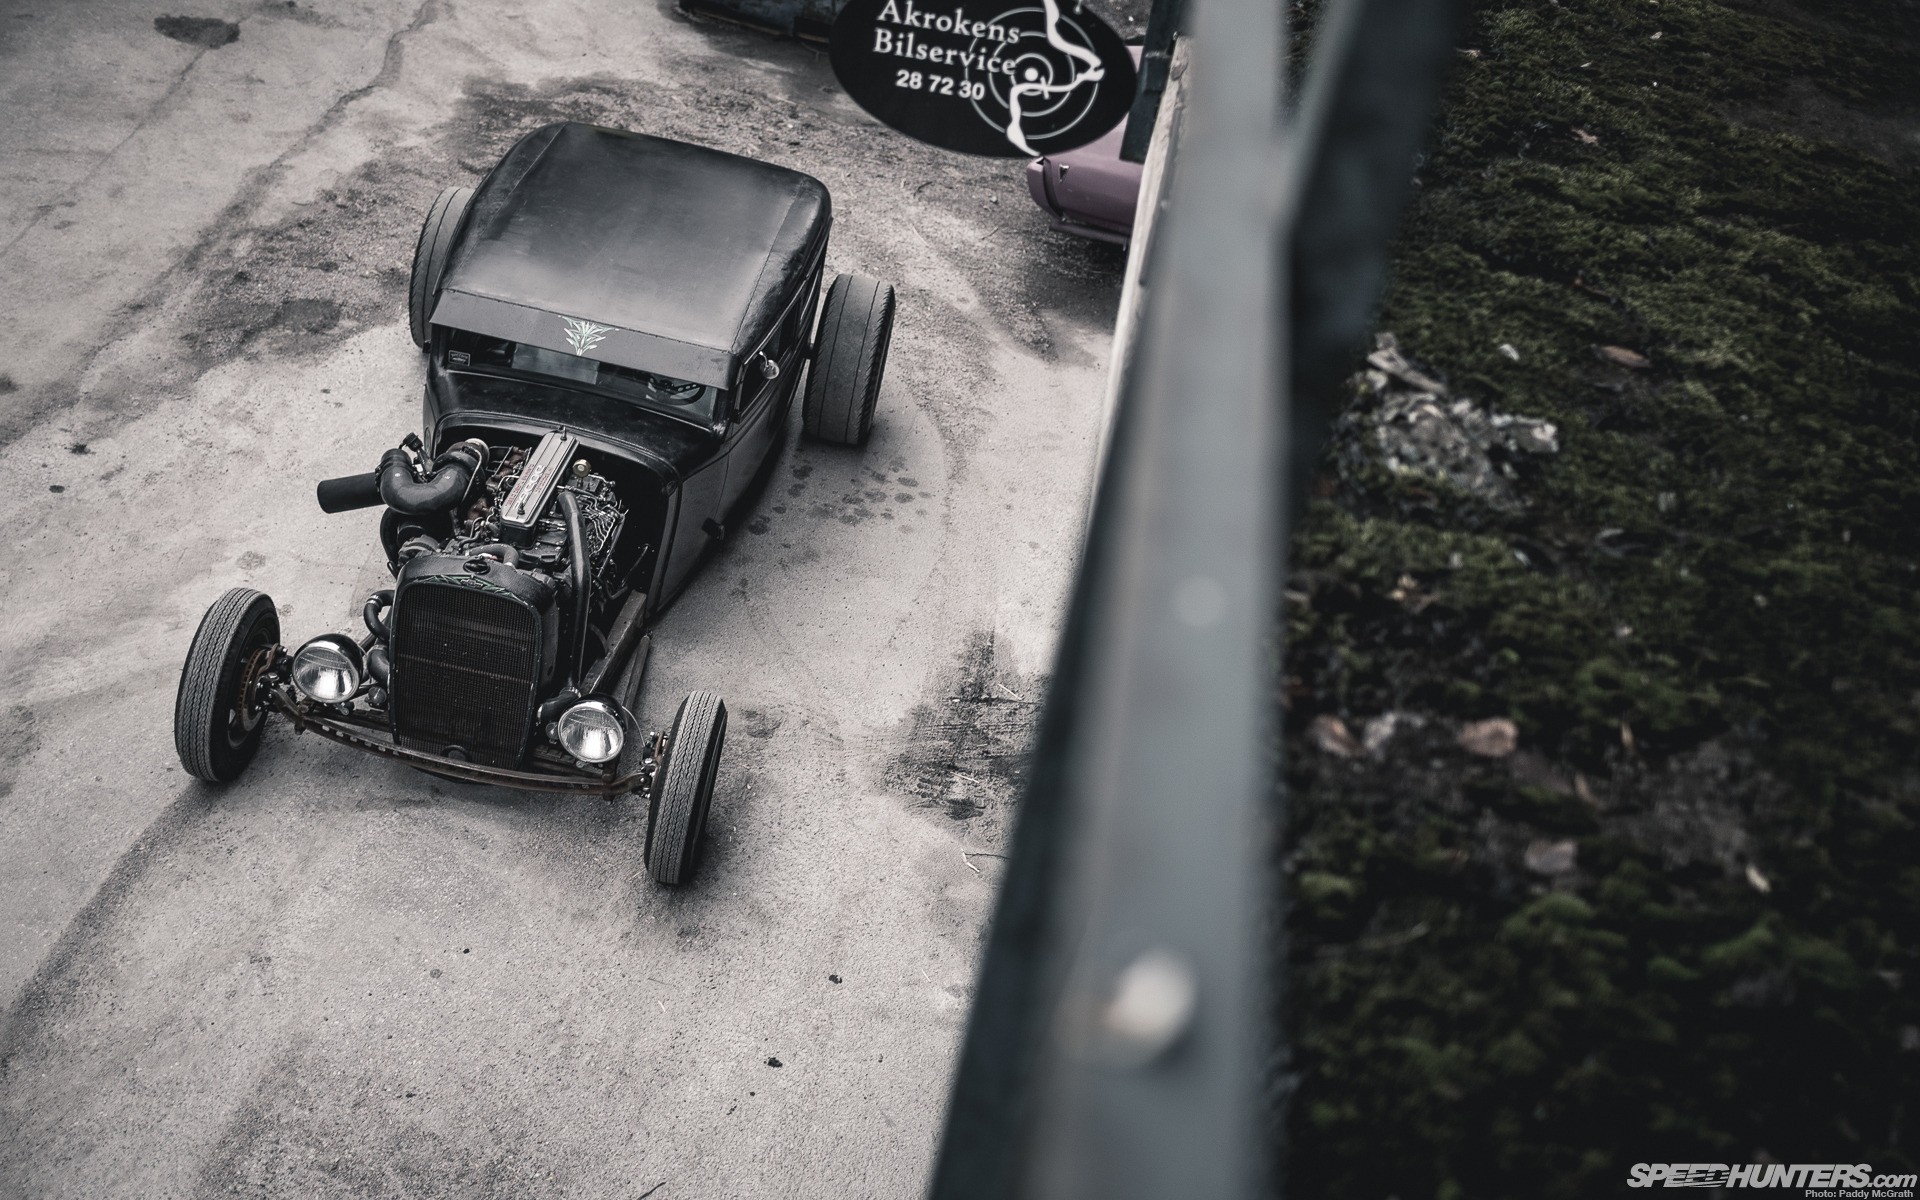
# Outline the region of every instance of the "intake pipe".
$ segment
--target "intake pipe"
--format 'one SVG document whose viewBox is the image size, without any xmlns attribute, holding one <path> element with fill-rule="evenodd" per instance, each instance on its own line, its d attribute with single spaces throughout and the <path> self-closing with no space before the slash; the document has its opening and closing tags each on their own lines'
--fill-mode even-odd
<svg viewBox="0 0 1920 1200">
<path fill-rule="evenodd" d="M 369 675 L 375 684 L 384 689 L 391 689 L 391 658 L 388 648 L 383 645 L 375 645 L 366 652 L 365 660 Z"/>
<path fill-rule="evenodd" d="M 425 480 L 416 479 L 409 456 L 403 448 L 391 449 L 383 455 L 378 473 L 380 498 L 391 508 L 406 515 L 431 515 L 451 511 L 465 497 L 475 474 L 487 460 L 487 449 L 484 443 L 471 439 L 457 444 L 441 455 Z"/>
<path fill-rule="evenodd" d="M 372 594 L 363 606 L 363 621 L 377 643 L 383 645 L 387 644 L 391 638 L 391 629 L 381 613 L 392 606 L 395 594 L 394 589 L 383 589 Z"/>
<path fill-rule="evenodd" d="M 589 576 L 590 567 L 582 518 L 575 498 L 568 489 L 557 489 L 558 504 L 567 526 L 571 577 L 575 612 L 574 632 L 575 650 L 571 678 L 576 684 L 584 678 L 586 668 L 587 630 L 590 609 Z"/>
<path fill-rule="evenodd" d="M 386 451 L 376 472 L 325 480 L 317 486 L 316 495 L 323 512 L 334 513 L 384 504 L 402 514 L 421 516 L 444 513 L 453 509 L 466 495 L 476 473 L 487 462 L 488 450 L 484 442 L 471 438 L 452 447 L 441 455 L 425 480 L 415 477 L 411 458 L 403 446 Z"/>
</svg>

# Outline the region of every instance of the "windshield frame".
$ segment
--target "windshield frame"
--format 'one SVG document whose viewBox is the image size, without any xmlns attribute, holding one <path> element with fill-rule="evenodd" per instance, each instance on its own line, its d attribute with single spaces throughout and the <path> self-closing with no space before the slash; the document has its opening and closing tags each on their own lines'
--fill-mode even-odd
<svg viewBox="0 0 1920 1200">
<path fill-rule="evenodd" d="M 434 360 L 445 371 L 471 373 L 581 391 L 710 431 L 731 412 L 732 392 L 712 385 L 674 379 L 670 377 L 479 332 L 442 326 L 433 351 Z M 630 391 L 598 382 L 609 372 L 637 376 L 700 389 L 700 399 L 681 404 L 651 399 L 638 389 Z M 594 364 L 596 380 L 590 381 L 575 375 L 550 373 L 518 366 L 515 362 L 523 351 L 532 355 Z M 494 361 L 480 359 L 477 345 L 460 346 L 456 343 L 470 339 L 473 343 L 488 343 Z M 465 361 L 455 361 L 458 353 Z"/>
</svg>

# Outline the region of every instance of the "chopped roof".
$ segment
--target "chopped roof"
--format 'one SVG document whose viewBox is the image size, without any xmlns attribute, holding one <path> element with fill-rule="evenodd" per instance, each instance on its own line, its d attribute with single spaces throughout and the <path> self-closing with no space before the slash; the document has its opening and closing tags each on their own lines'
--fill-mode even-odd
<svg viewBox="0 0 1920 1200">
<path fill-rule="evenodd" d="M 544 126 L 519 140 L 473 195 L 467 226 L 447 269 L 432 322 L 724 388 L 732 386 L 743 356 L 770 330 L 795 282 L 810 269 L 831 221 L 826 187 L 806 174 L 719 151 L 656 137 L 575 123 Z"/>
</svg>

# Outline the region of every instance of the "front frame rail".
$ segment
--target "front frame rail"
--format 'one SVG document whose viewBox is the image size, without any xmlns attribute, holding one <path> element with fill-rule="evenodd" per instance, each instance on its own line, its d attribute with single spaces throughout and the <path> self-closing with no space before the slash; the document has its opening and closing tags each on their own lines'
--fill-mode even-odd
<svg viewBox="0 0 1920 1200">
<path fill-rule="evenodd" d="M 492 784 L 530 791 L 614 797 L 631 791 L 642 791 L 650 784 L 650 769 L 616 777 L 613 771 L 560 773 L 568 768 L 556 767 L 553 774 L 475 764 L 394 744 L 384 727 L 369 720 L 337 716 L 293 695 L 285 685 L 275 685 L 267 691 L 267 707 L 285 716 L 299 733 L 311 731 L 327 739 L 440 775 L 467 782 Z"/>
</svg>

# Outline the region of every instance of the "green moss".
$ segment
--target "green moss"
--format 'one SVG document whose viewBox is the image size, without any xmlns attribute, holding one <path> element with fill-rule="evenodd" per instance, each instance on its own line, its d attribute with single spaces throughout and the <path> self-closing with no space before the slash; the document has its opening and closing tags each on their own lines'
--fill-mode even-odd
<svg viewBox="0 0 1920 1200">
<path fill-rule="evenodd" d="M 1656 955 L 1647 963 L 1646 974 L 1648 979 L 1655 983 L 1675 985 L 1686 985 L 1699 981 L 1700 973 L 1687 967 L 1673 958 L 1666 955 Z"/>
<path fill-rule="evenodd" d="M 1910 1103 L 1920 1092 L 1920 1053 L 1901 1050 L 1903 1030 L 1920 1025 L 1920 461 L 1920 175 L 1845 131 L 1872 122 L 1912 141 L 1920 15 L 1911 5 L 1670 0 L 1539 0 L 1480 7 L 1405 225 L 1379 325 L 1459 393 L 1559 426 L 1561 453 L 1522 470 L 1526 511 L 1507 515 L 1340 456 L 1296 534 L 1288 634 L 1291 878 L 1289 1028 L 1300 1080 L 1288 1161 L 1289 1190 L 1323 1197 L 1614 1195 L 1633 1161 L 1871 1161 L 1880 1170 L 1915 1170 Z M 1326 760 L 1301 735 L 1311 716 L 1330 711 L 1354 722 L 1396 708 L 1436 719 L 1377 764 Z M 1509 716 L 1561 783 L 1462 755 L 1447 733 L 1455 722 Z M 1549 888 L 1517 860 L 1531 838 L 1577 837 L 1578 871 Z M 1839 117 L 1820 126 L 1797 120 L 1785 100 L 1808 89 Z M 1596 356 L 1608 344 L 1645 354 L 1652 367 L 1633 371 Z"/>
<path fill-rule="evenodd" d="M 1779 943 L 1768 922 L 1763 921 L 1737 936 L 1706 948 L 1701 955 L 1702 964 L 1711 970 L 1725 972 L 1764 967 L 1775 958 Z"/>
<path fill-rule="evenodd" d="M 1314 871 L 1305 873 L 1297 879 L 1295 885 L 1297 894 L 1310 903 L 1338 902 L 1358 895 L 1359 887 L 1353 880 L 1325 872 Z"/>
</svg>

